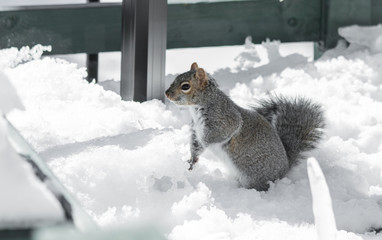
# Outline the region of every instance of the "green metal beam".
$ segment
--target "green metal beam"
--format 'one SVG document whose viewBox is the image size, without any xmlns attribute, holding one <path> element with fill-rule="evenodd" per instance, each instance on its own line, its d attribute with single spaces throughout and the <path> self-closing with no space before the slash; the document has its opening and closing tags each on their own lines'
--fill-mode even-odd
<svg viewBox="0 0 382 240">
<path fill-rule="evenodd" d="M 168 4 L 168 24 L 167 49 L 178 48 L 230 45 L 242 44 L 246 36 L 251 35 L 254 42 L 259 43 L 267 38 L 280 40 L 284 42 L 309 41 L 325 41 L 325 47 L 333 47 L 339 38 L 337 31 L 338 27 L 354 24 L 367 25 L 382 23 L 382 0 L 247 0 L 242 1 L 202 3 L 190 4 Z M 51 54 L 80 53 L 92 53 L 114 51 L 121 51 L 121 3 L 95 3 L 93 4 L 84 4 L 44 6 L 9 8 L 0 8 L 0 48 L 30 46 L 37 44 L 52 45 L 53 49 Z"/>
<path fill-rule="evenodd" d="M 371 23 L 374 24 L 382 23 L 382 1 L 380 0 L 370 0 L 372 1 L 371 18 Z"/>
<path fill-rule="evenodd" d="M 291 0 L 280 1 L 276 0 L 254 0 L 245 1 L 187 4 L 169 4 L 168 9 L 168 37 L 167 48 L 196 47 L 242 44 L 246 36 L 251 35 L 255 42 L 262 42 L 266 37 L 283 41 L 316 41 L 319 37 L 319 1 Z M 32 46 L 36 44 L 52 45 L 53 49 L 51 54 L 76 53 L 92 53 L 112 51 L 119 51 L 121 46 L 121 6 L 118 2 L 114 4 L 84 4 L 53 6 L 43 6 L 0 10 L 0 49 L 13 46 L 18 47 L 27 45 Z"/>
<path fill-rule="evenodd" d="M 52 45 L 52 54 L 79 53 L 94 53 L 120 50 L 121 28 L 121 4 L 100 4 L 94 3 L 92 4 L 62 5 L 60 6 L 43 6 L 24 8 L 24 7 L 8 9 L 0 11 L 0 48 L 30 46 L 38 44 L 48 45 Z"/>
<path fill-rule="evenodd" d="M 325 48 L 331 48 L 335 46 L 337 42 L 340 37 L 338 33 L 338 28 L 351 25 L 355 25 L 367 26 L 374 25 L 382 23 L 382 0 L 323 0 L 326 5 L 324 9 L 326 21 L 323 26 L 324 30 L 324 36 L 322 40 L 325 42 Z"/>
<path fill-rule="evenodd" d="M 254 42 L 259 43 L 267 38 L 280 40 L 284 42 L 309 41 L 319 41 L 320 13 L 320 1 L 292 0 L 287 0 L 283 1 L 275 0 L 255 0 L 253 1 L 245 1 L 225 2 L 169 5 L 168 12 L 168 48 L 211 46 L 230 45 L 234 45 L 243 44 L 245 37 L 251 35 Z"/>
<path fill-rule="evenodd" d="M 326 21 L 324 42 L 325 42 L 325 48 L 331 48 L 336 45 L 337 41 L 340 37 L 338 33 L 338 28 L 341 27 L 355 24 L 366 25 L 371 25 L 371 0 L 324 0 L 328 2 L 327 3 L 325 11 L 327 12 Z"/>
</svg>

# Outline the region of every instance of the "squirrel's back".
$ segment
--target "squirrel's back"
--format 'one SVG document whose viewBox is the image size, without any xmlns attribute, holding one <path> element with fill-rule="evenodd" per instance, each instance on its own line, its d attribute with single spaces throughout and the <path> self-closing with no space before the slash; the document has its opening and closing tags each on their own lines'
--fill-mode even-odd
<svg viewBox="0 0 382 240">
<path fill-rule="evenodd" d="M 284 177 L 289 169 L 289 162 L 282 142 L 273 126 L 260 114 L 255 111 L 248 110 L 238 107 L 241 116 L 243 121 L 243 124 L 240 130 L 227 144 L 227 151 L 233 162 L 241 172 L 245 174 L 248 178 L 239 179 L 240 183 L 247 188 L 254 188 L 258 190 L 264 190 L 268 189 L 268 182 Z"/>
</svg>

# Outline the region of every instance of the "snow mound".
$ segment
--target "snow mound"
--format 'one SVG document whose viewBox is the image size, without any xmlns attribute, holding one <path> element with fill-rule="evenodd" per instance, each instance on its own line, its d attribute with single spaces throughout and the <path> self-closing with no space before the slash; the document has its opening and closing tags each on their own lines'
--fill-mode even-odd
<svg viewBox="0 0 382 240">
<path fill-rule="evenodd" d="M 340 36 L 344 37 L 349 43 L 367 48 L 373 54 L 382 52 L 382 25 L 380 24 L 381 25 L 367 27 L 363 26 L 362 27 L 357 25 L 347 27 L 339 28 L 338 32 Z"/>
<path fill-rule="evenodd" d="M 1 191 L 0 210 L 0 229 L 7 228 L 15 228 L 42 225 L 46 223 L 52 223 L 64 221 L 64 213 L 60 204 L 52 193 L 48 189 L 36 176 L 31 166 L 14 151 L 6 136 L 6 126 L 3 118 L 0 118 L 0 187 Z"/>
<path fill-rule="evenodd" d="M 7 77 L 4 73 L 0 72 L 0 116 L 2 112 L 3 113 L 7 114 L 7 113 L 16 108 L 23 110 L 24 108 L 18 96 L 17 95 L 15 88 L 13 86 L 9 81 Z"/>
<path fill-rule="evenodd" d="M 19 156 L 13 148 L 8 140 L 8 126 L 5 117 L 6 114 L 17 108 L 23 110 L 24 108 L 12 84 L 4 73 L 0 69 L 0 187 L 1 191 L 0 210 L 0 229 L 7 228 L 14 228 L 35 226 L 40 224 L 60 222 L 64 220 L 64 213 L 60 204 L 47 187 L 37 177 L 34 173 L 32 166 Z"/>
</svg>

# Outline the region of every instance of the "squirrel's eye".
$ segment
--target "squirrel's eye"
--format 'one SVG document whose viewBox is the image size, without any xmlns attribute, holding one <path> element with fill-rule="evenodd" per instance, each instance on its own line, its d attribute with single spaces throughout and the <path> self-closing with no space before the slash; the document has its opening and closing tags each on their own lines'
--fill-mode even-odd
<svg viewBox="0 0 382 240">
<path fill-rule="evenodd" d="M 187 82 L 185 82 L 181 84 L 181 90 L 185 93 L 189 92 L 191 88 L 190 84 Z"/>
</svg>

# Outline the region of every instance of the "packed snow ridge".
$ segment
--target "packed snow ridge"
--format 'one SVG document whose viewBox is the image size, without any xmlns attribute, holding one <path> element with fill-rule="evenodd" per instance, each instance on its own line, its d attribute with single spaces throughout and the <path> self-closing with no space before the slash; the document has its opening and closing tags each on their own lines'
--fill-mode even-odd
<svg viewBox="0 0 382 240">
<path fill-rule="evenodd" d="M 9 228 L 27 227 L 41 225 L 48 223 L 64 222 L 64 213 L 59 203 L 48 187 L 41 182 L 34 173 L 32 166 L 23 159 L 13 148 L 8 138 L 8 123 L 4 116 L 15 108 L 23 110 L 24 108 L 17 94 L 15 89 L 5 74 L 0 71 L 0 187 L 1 191 L 0 210 L 0 229 Z"/>
<path fill-rule="evenodd" d="M 203 155 L 193 171 L 188 171 L 190 129 L 188 125 L 190 118 L 187 110 L 179 108 L 171 103 L 154 100 L 142 103 L 122 101 L 116 93 L 104 90 L 100 85 L 86 83 L 86 70 L 66 61 L 49 57 L 44 57 L 29 50 L 5 49 L 0 51 L 0 69 L 7 77 L 16 90 L 26 110 L 12 110 L 7 116 L 46 161 L 65 186 L 78 198 L 82 205 L 98 224 L 104 227 L 124 226 L 145 222 L 152 222 L 170 239 L 314 239 L 318 236 L 330 236 L 336 239 L 381 239 L 382 235 L 375 232 L 382 228 L 382 51 L 381 43 L 382 27 L 362 28 L 355 26 L 341 29 L 339 33 L 351 42 L 350 46 L 341 43 L 334 49 L 328 51 L 318 60 L 312 62 L 298 54 L 284 56 L 279 53 L 280 43 L 269 41 L 260 46 L 249 41 L 237 52 L 236 65 L 216 70 L 213 74 L 224 91 L 238 104 L 245 107 L 270 94 L 280 94 L 288 96 L 303 95 L 323 105 L 327 124 L 324 138 L 316 150 L 306 153 L 311 170 L 309 176 L 316 180 L 309 182 L 306 159 L 293 169 L 286 177 L 273 183 L 267 193 L 240 188 L 227 167 L 208 151 Z M 268 56 L 260 56 L 261 49 L 265 49 Z M 173 81 L 174 76 L 169 74 L 167 84 Z M 312 204 L 312 199 L 318 192 L 319 197 Z M 326 216 L 331 216 L 329 222 L 322 222 Z M 319 164 L 325 177 L 321 178 Z M 208 65 L 200 66 L 208 71 Z M 179 69 L 180 74 L 188 69 Z M 315 218 L 317 227 L 324 226 L 316 231 Z"/>
</svg>

